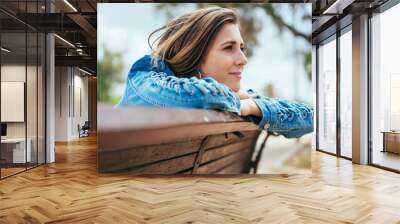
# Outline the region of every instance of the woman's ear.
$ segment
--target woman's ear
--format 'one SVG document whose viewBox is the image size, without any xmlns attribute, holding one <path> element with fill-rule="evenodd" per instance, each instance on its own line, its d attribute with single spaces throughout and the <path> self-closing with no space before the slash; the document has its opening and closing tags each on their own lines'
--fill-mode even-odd
<svg viewBox="0 0 400 224">
<path fill-rule="evenodd" d="M 201 70 L 202 69 L 197 69 L 197 76 L 200 80 L 203 76 Z"/>
</svg>

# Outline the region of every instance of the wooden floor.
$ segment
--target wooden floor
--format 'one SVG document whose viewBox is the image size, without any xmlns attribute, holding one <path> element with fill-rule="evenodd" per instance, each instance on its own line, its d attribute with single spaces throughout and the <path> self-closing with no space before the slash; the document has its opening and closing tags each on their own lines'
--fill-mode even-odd
<svg viewBox="0 0 400 224">
<path fill-rule="evenodd" d="M 350 161 L 317 152 L 312 152 L 313 168 L 313 175 L 218 177 L 134 177 L 101 174 L 96 173 L 96 138 L 90 137 L 78 142 L 67 144 L 56 144 L 56 163 L 39 167 L 0 181 L 0 223 L 178 223 L 375 223 L 400 223 L 400 175 L 368 166 L 352 165 Z"/>
<path fill-rule="evenodd" d="M 26 170 L 26 169 L 24 166 L 23 168 L 21 167 L 13 168 L 15 167 L 10 167 L 4 168 L 5 167 L 1 168 L 1 176 L 2 178 L 5 177 L 21 172 Z"/>
</svg>

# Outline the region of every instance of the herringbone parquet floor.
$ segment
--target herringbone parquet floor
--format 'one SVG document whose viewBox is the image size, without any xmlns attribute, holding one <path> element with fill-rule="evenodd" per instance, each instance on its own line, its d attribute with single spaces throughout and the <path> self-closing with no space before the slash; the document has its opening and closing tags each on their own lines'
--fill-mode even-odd
<svg viewBox="0 0 400 224">
<path fill-rule="evenodd" d="M 109 174 L 105 175 L 96 173 L 96 140 L 94 136 L 80 141 L 56 145 L 56 163 L 40 167 L 4 180 L 0 181 L 0 223 L 373 223 L 400 223 L 400 175 L 368 166 L 351 165 L 351 162 L 318 152 L 313 152 L 313 175 L 226 177 L 132 177 Z"/>
</svg>

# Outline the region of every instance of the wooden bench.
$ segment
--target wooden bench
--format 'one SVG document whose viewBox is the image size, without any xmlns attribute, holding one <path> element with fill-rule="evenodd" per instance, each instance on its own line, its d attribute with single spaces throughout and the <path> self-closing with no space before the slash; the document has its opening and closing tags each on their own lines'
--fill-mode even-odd
<svg viewBox="0 0 400 224">
<path fill-rule="evenodd" d="M 397 154 L 400 154 L 400 132 L 398 131 L 385 131 L 380 133 L 383 133 L 383 148 L 382 152 L 389 152 Z"/>
<path fill-rule="evenodd" d="M 256 125 L 232 113 L 209 110 L 181 109 L 169 109 L 138 107 L 117 108 L 113 109 L 99 104 L 98 140 L 98 172 L 104 173 L 113 172 L 127 173 L 135 175 L 144 174 L 212 174 L 216 173 L 229 174 L 237 174 L 248 173 L 256 168 L 260 155 L 255 155 L 257 142 L 260 132 Z M 265 144 L 266 138 L 261 141 Z"/>
</svg>

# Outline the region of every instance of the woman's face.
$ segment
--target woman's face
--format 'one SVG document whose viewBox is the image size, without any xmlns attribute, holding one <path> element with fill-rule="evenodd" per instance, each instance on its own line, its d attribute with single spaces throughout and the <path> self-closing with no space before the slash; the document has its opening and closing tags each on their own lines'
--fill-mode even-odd
<svg viewBox="0 0 400 224">
<path fill-rule="evenodd" d="M 200 70 L 203 76 L 207 77 L 211 77 L 217 80 L 217 81 L 226 85 L 236 92 L 240 91 L 240 86 L 241 74 L 247 62 L 247 59 L 243 52 L 244 44 L 237 24 L 226 23 L 220 30 L 212 41 L 200 66 Z"/>
</svg>

